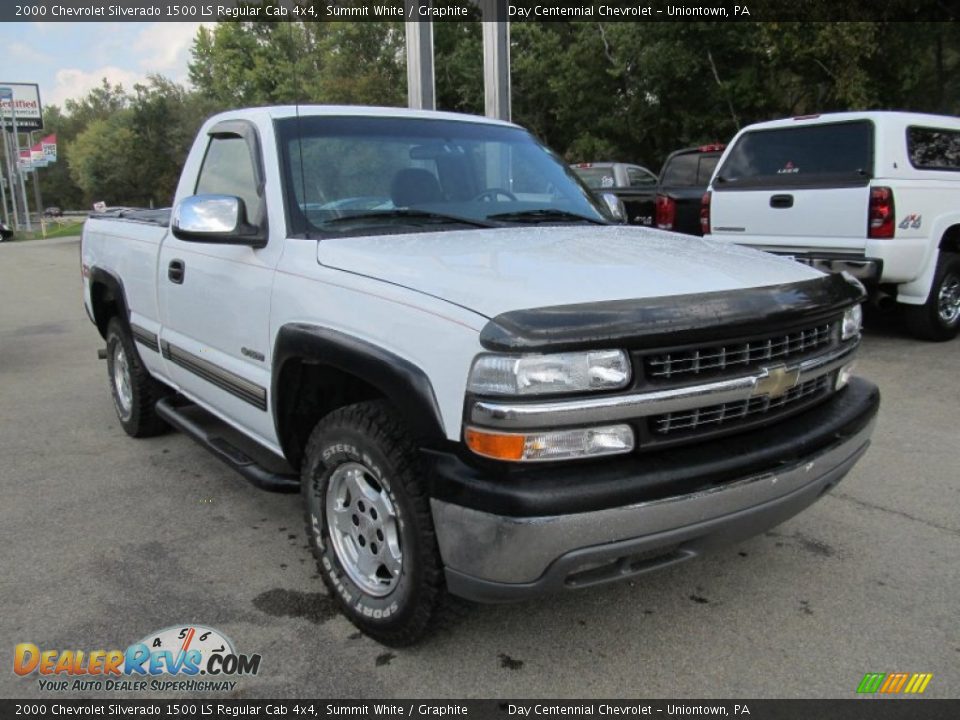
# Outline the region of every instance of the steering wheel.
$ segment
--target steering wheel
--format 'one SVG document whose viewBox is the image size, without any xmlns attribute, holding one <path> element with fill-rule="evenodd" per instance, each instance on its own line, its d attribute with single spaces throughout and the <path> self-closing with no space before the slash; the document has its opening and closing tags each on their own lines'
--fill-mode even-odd
<svg viewBox="0 0 960 720">
<path fill-rule="evenodd" d="M 505 189 L 496 187 L 492 187 L 484 190 L 474 197 L 472 201 L 495 201 L 498 196 L 503 196 L 512 201 L 516 202 L 518 199 L 513 193 Z"/>
</svg>

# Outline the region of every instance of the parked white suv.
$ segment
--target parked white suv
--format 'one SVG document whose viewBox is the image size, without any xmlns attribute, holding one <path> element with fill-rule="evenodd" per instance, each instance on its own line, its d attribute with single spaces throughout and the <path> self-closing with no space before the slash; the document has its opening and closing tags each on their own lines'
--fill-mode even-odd
<svg viewBox="0 0 960 720">
<path fill-rule="evenodd" d="M 911 330 L 924 339 L 945 340 L 955 337 L 960 327 L 960 118 L 901 112 L 853 112 L 797 117 L 752 125 L 742 130 L 726 150 L 703 201 L 701 217 L 709 236 L 782 254 L 827 271 L 845 271 L 861 279 L 877 299 L 892 298 L 902 307 Z"/>
</svg>

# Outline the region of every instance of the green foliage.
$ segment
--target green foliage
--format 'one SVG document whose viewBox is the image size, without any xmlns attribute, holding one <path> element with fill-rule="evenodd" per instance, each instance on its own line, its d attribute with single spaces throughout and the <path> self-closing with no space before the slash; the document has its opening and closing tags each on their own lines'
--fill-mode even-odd
<svg viewBox="0 0 960 720">
<path fill-rule="evenodd" d="M 197 130 L 208 115 L 216 109 L 215 104 L 160 76 L 151 76 L 146 85 L 135 84 L 132 94 L 127 94 L 119 87 L 109 88 L 106 83 L 79 102 L 68 101 L 67 105 L 72 111 L 62 137 L 58 137 L 58 144 L 65 149 L 59 163 L 68 167 L 71 180 L 80 191 L 81 207 L 102 200 L 110 205 L 170 205 L 181 169 Z M 83 129 L 73 135 L 73 125 L 79 118 L 86 120 Z M 56 200 L 48 189 L 44 189 L 48 204 Z"/>
</svg>

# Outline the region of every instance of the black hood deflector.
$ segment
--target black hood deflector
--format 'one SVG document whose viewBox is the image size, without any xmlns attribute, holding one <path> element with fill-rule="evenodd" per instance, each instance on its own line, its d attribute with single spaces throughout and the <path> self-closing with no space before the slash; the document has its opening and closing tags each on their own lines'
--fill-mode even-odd
<svg viewBox="0 0 960 720">
<path fill-rule="evenodd" d="M 802 282 L 728 291 L 568 305 L 512 311 L 498 315 L 487 323 L 480 335 L 481 344 L 488 350 L 502 352 L 547 352 L 604 347 L 643 349 L 726 338 L 739 334 L 756 335 L 783 330 L 801 323 L 831 316 L 865 299 L 864 289 L 839 273 Z"/>
</svg>

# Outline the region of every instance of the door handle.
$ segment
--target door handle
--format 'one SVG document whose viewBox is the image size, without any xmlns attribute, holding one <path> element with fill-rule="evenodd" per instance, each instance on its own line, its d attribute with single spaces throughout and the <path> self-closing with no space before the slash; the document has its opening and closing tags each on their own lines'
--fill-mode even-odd
<svg viewBox="0 0 960 720">
<path fill-rule="evenodd" d="M 792 208 L 794 201 L 794 196 L 787 194 L 780 194 L 771 196 L 770 201 L 770 206 L 773 208 Z"/>
<path fill-rule="evenodd" d="M 183 260 L 175 259 L 170 261 L 168 268 L 168 279 L 175 284 L 182 284 L 184 280 L 185 270 L 185 264 Z"/>
</svg>

